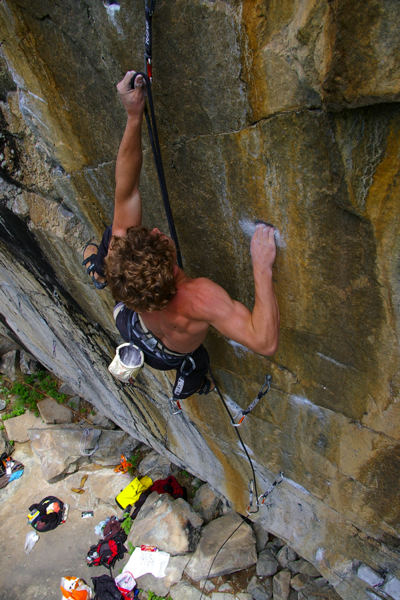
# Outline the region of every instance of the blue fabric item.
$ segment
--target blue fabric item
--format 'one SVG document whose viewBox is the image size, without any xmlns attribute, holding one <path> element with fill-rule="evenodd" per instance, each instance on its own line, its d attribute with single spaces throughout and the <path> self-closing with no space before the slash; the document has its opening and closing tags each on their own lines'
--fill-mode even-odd
<svg viewBox="0 0 400 600">
<path fill-rule="evenodd" d="M 10 482 L 21 477 L 24 471 L 22 468 L 21 470 L 13 472 L 9 477 L 9 482 Z"/>
</svg>

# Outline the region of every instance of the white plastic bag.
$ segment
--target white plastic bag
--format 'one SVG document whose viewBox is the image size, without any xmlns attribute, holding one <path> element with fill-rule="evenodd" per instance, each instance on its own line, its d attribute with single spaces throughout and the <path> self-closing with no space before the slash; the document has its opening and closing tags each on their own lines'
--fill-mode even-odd
<svg viewBox="0 0 400 600">
<path fill-rule="evenodd" d="M 115 582 L 118 588 L 126 593 L 133 590 L 136 586 L 136 582 L 132 574 L 128 571 L 124 571 L 115 577 Z"/>
<path fill-rule="evenodd" d="M 26 536 L 24 549 L 27 554 L 31 551 L 36 543 L 39 539 L 39 536 L 36 531 L 29 531 Z"/>
</svg>

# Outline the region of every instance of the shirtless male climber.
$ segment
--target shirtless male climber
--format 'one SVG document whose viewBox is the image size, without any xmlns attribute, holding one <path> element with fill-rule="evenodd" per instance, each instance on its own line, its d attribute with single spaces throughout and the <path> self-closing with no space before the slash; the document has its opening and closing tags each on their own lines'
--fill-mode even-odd
<svg viewBox="0 0 400 600">
<path fill-rule="evenodd" d="M 106 229 L 100 246 L 90 243 L 85 247 L 83 261 L 96 287 L 101 288 L 108 284 L 117 303 L 114 309 L 114 317 L 118 329 L 125 341 L 135 343 L 144 353 L 146 363 L 159 370 L 177 369 L 173 393 L 174 399 L 179 400 L 196 393 L 209 393 L 211 384 L 206 376 L 209 368 L 209 356 L 202 344 L 211 325 L 223 335 L 262 355 L 271 356 L 277 349 L 279 333 L 279 311 L 273 288 L 272 271 L 276 250 L 273 226 L 258 224 L 251 241 L 251 251 L 255 289 L 255 302 L 252 312 L 239 302 L 232 299 L 222 287 L 207 278 L 189 278 L 176 263 L 176 250 L 172 239 L 156 228 L 150 230 L 142 226 L 142 202 L 139 190 L 139 181 L 142 163 L 141 131 L 145 101 L 144 82 L 140 74 L 135 81 L 135 89 L 131 89 L 131 81 L 136 71 L 129 71 L 116 87 L 127 114 L 127 122 L 117 156 L 115 177 L 116 181 L 113 226 Z"/>
</svg>

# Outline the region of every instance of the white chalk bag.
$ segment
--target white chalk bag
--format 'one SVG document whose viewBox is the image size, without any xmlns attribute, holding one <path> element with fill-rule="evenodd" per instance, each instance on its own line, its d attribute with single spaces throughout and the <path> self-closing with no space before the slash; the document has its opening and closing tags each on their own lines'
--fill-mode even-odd
<svg viewBox="0 0 400 600">
<path fill-rule="evenodd" d="M 132 379 L 135 379 L 137 375 L 143 366 L 144 362 L 144 354 L 134 343 L 124 343 L 117 347 L 115 356 L 108 368 L 109 372 L 116 378 L 121 381 L 127 383 Z"/>
</svg>

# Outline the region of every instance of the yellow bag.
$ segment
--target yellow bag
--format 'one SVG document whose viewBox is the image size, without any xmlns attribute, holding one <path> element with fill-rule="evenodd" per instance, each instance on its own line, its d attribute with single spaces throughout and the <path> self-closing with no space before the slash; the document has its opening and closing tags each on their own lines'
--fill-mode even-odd
<svg viewBox="0 0 400 600">
<path fill-rule="evenodd" d="M 115 500 L 120 508 L 125 509 L 129 505 L 133 506 L 139 498 L 142 492 L 148 489 L 153 483 L 152 478 L 145 476 L 140 479 L 136 478 L 132 481 L 116 496 Z"/>
<path fill-rule="evenodd" d="M 92 591 L 90 587 L 81 579 L 76 577 L 67 577 L 61 577 L 61 583 L 60 587 L 62 594 L 63 599 L 66 598 L 73 600 L 90 600 L 92 597 Z"/>
</svg>

